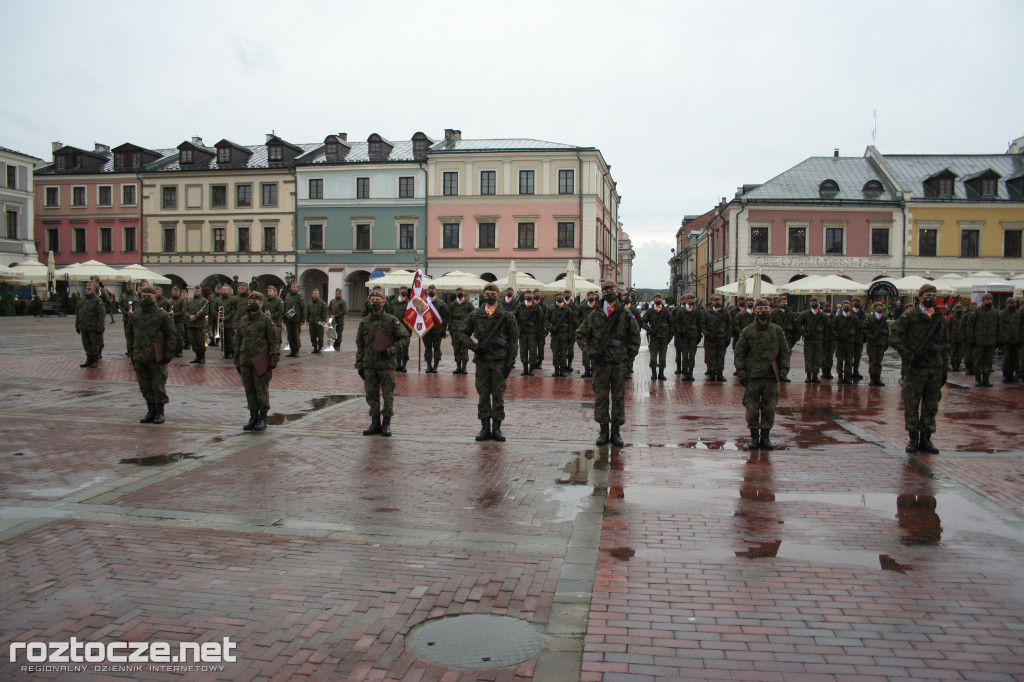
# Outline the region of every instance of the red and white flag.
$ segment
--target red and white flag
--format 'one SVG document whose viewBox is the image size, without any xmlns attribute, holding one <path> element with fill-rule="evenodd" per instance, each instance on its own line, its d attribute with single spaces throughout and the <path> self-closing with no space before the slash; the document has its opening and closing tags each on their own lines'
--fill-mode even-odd
<svg viewBox="0 0 1024 682">
<path fill-rule="evenodd" d="M 418 269 L 415 273 L 410 293 L 410 299 L 404 317 L 404 323 L 420 338 L 435 325 L 441 325 L 442 321 L 441 317 L 431 300 L 427 296 L 423 289 L 422 282 L 422 270 Z"/>
</svg>

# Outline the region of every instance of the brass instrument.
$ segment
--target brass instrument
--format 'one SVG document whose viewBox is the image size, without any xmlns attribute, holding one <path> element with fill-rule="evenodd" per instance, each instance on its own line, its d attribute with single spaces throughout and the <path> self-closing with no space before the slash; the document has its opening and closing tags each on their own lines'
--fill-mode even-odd
<svg viewBox="0 0 1024 682">
<path fill-rule="evenodd" d="M 221 339 L 223 332 L 225 315 L 224 306 L 219 306 L 217 316 L 217 328 L 213 337 L 214 340 L 218 340 Z"/>
<path fill-rule="evenodd" d="M 324 326 L 325 330 L 325 346 L 322 350 L 322 352 L 334 352 L 334 343 L 337 338 L 337 333 L 333 323 L 334 316 L 331 316 L 327 322 L 321 322 L 320 324 Z"/>
</svg>

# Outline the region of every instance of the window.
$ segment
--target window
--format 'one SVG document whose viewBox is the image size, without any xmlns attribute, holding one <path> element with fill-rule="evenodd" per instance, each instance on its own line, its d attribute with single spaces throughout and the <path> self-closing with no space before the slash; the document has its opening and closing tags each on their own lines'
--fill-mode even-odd
<svg viewBox="0 0 1024 682">
<path fill-rule="evenodd" d="M 890 232 L 889 228 L 871 228 L 871 255 L 889 255 Z"/>
<path fill-rule="evenodd" d="M 832 179 L 828 179 L 819 184 L 819 196 L 824 199 L 830 199 L 835 198 L 838 194 L 840 189 L 838 183 Z"/>
<path fill-rule="evenodd" d="M 750 234 L 750 253 L 755 254 L 769 254 L 769 227 L 751 227 Z"/>
<path fill-rule="evenodd" d="M 417 158 L 425 155 L 427 150 L 428 145 L 427 140 L 422 139 L 414 140 L 414 154 Z"/>
<path fill-rule="evenodd" d="M 194 159 L 194 153 L 192 149 L 181 149 L 179 155 L 179 164 L 189 164 L 193 163 Z"/>
<path fill-rule="evenodd" d="M 877 180 L 870 180 L 865 183 L 862 191 L 865 195 L 869 195 L 872 199 L 874 197 L 870 195 L 879 195 L 885 190 L 881 182 Z"/>
<path fill-rule="evenodd" d="M 369 144 L 369 154 L 372 158 L 376 158 L 380 156 L 382 152 L 382 143 L 379 141 L 371 141 Z"/>
<path fill-rule="evenodd" d="M 218 164 L 229 164 L 231 161 L 231 147 L 222 147 L 217 149 L 217 160 Z"/>
<path fill-rule="evenodd" d="M 575 222 L 557 222 L 557 248 L 574 248 L 575 244 Z"/>
<path fill-rule="evenodd" d="M 77 186 L 72 188 L 72 206 L 81 207 L 86 206 L 86 188 L 82 186 Z"/>
<path fill-rule="evenodd" d="M 953 196 L 953 188 L 954 178 L 951 176 L 944 176 L 937 179 L 937 191 L 939 196 L 945 197 L 949 197 Z"/>
<path fill-rule="evenodd" d="M 122 205 L 131 206 L 137 204 L 136 193 L 136 185 L 122 185 Z"/>
<path fill-rule="evenodd" d="M 226 228 L 212 228 L 212 250 L 215 252 L 226 252 Z"/>
<path fill-rule="evenodd" d="M 250 231 L 249 227 L 239 227 L 237 230 L 237 243 L 238 245 L 237 250 L 240 252 L 249 252 L 251 247 L 250 240 Z"/>
<path fill-rule="evenodd" d="M 276 226 L 264 226 L 263 231 L 263 250 L 267 252 L 273 252 L 277 251 L 276 230 Z"/>
<path fill-rule="evenodd" d="M 356 239 L 355 250 L 360 251 L 367 251 L 371 250 L 371 228 L 370 224 L 356 224 Z"/>
<path fill-rule="evenodd" d="M 831 255 L 844 255 L 844 228 L 838 227 L 830 227 L 825 229 L 825 253 Z"/>
<path fill-rule="evenodd" d="M 80 159 L 78 154 L 67 153 L 58 155 L 56 158 L 57 170 L 71 170 L 80 168 Z"/>
<path fill-rule="evenodd" d="M 788 235 L 787 254 L 806 254 L 806 235 L 807 229 L 805 225 L 800 227 L 788 227 Z"/>
<path fill-rule="evenodd" d="M 227 185 L 213 185 L 211 188 L 211 208 L 227 208 Z"/>
<path fill-rule="evenodd" d="M 171 208 L 176 208 L 177 202 L 177 187 L 164 187 L 162 190 L 162 208 L 166 209 Z"/>
<path fill-rule="evenodd" d="M 276 183 L 261 184 L 262 206 L 277 206 L 278 201 L 278 197 L 277 193 L 278 189 Z"/>
<path fill-rule="evenodd" d="M 123 228 L 122 252 L 134 252 L 137 250 L 136 243 L 136 227 L 131 226 Z"/>
<path fill-rule="evenodd" d="M 5 213 L 6 235 L 7 239 L 18 239 L 18 211 L 8 210 Z"/>
<path fill-rule="evenodd" d="M 338 152 L 338 142 L 327 142 L 326 145 L 325 152 L 327 156 L 332 157 L 337 156 Z"/>
<path fill-rule="evenodd" d="M 46 238 L 47 250 L 56 253 L 60 252 L 59 232 L 59 228 L 46 228 Z"/>
<path fill-rule="evenodd" d="M 271 162 L 281 162 L 283 159 L 283 146 L 279 145 L 273 145 L 268 147 L 268 160 Z"/>
<path fill-rule="evenodd" d="M 163 229 L 163 252 L 168 253 L 172 253 L 176 251 L 176 228 L 172 227 L 168 227 Z"/>
<path fill-rule="evenodd" d="M 531 170 L 519 170 L 519 194 L 524 195 L 530 195 L 534 194 L 535 171 Z"/>
<path fill-rule="evenodd" d="M 240 184 L 236 186 L 236 207 L 250 207 L 252 204 L 252 186 L 249 184 Z"/>
<path fill-rule="evenodd" d="M 983 196 L 992 197 L 996 196 L 998 192 L 998 187 L 997 178 L 989 176 L 981 179 L 980 183 L 981 189 L 981 193 Z"/>
<path fill-rule="evenodd" d="M 98 206 L 112 206 L 112 186 L 98 186 L 97 203 Z"/>
<path fill-rule="evenodd" d="M 1022 255 L 1022 230 L 1006 230 L 1004 233 L 1004 257 L 1011 258 L 1020 258 Z"/>
<path fill-rule="evenodd" d="M 308 180 L 308 190 L 309 199 L 323 199 L 323 179 L 318 178 Z"/>
<path fill-rule="evenodd" d="M 399 198 L 413 198 L 415 194 L 415 178 L 411 176 L 403 176 L 399 178 Z"/>
<path fill-rule="evenodd" d="M 86 251 L 86 228 L 73 228 L 74 246 L 74 252 L 81 253 Z"/>
<path fill-rule="evenodd" d="M 309 250 L 324 250 L 324 226 L 321 224 L 311 224 L 309 227 Z"/>
<path fill-rule="evenodd" d="M 415 224 L 399 224 L 399 250 L 413 250 L 415 247 Z"/>
<path fill-rule="evenodd" d="M 574 177 L 574 170 L 570 169 L 564 169 L 558 171 L 558 180 L 559 184 L 558 189 L 559 194 L 575 194 Z"/>
<path fill-rule="evenodd" d="M 937 255 L 937 238 L 938 230 L 934 229 L 921 229 L 919 236 L 919 249 L 918 256 L 924 256 L 933 257 Z"/>
<path fill-rule="evenodd" d="M 11 189 L 17 189 L 17 166 L 11 165 L 7 165 L 6 170 L 7 187 Z"/>
<path fill-rule="evenodd" d="M 496 195 L 496 171 L 490 170 L 488 171 L 481 171 L 480 176 L 480 195 Z"/>
<path fill-rule="evenodd" d="M 460 244 L 460 223 L 443 223 L 442 245 L 442 249 L 458 249 Z"/>
<path fill-rule="evenodd" d="M 980 231 L 975 229 L 963 229 L 961 232 L 961 257 L 967 258 L 978 257 L 979 253 Z"/>
<path fill-rule="evenodd" d="M 454 196 L 458 195 L 458 172 L 443 172 L 443 196 Z"/>
<path fill-rule="evenodd" d="M 108 227 L 101 227 L 99 230 L 99 252 L 109 252 L 113 251 L 112 246 L 112 228 Z"/>
<path fill-rule="evenodd" d="M 478 224 L 478 249 L 496 249 L 496 223 L 492 222 L 483 222 Z"/>
<path fill-rule="evenodd" d="M 45 187 L 45 207 L 59 207 L 59 187 Z"/>
<path fill-rule="evenodd" d="M 529 222 L 518 223 L 517 236 L 517 248 L 524 249 L 531 249 L 536 248 L 535 237 L 535 223 Z"/>
<path fill-rule="evenodd" d="M 367 177 L 358 177 L 356 180 L 356 198 L 361 199 L 366 199 L 370 198 L 370 179 Z"/>
</svg>

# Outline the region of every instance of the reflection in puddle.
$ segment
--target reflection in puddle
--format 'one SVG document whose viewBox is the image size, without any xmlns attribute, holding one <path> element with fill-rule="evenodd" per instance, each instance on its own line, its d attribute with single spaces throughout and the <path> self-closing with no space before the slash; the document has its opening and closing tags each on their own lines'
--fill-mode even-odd
<svg viewBox="0 0 1024 682">
<path fill-rule="evenodd" d="M 281 425 L 296 421 L 311 413 L 361 396 L 349 394 L 331 394 L 311 399 L 310 401 L 311 409 L 308 411 L 293 413 L 282 413 L 276 412 L 268 414 L 266 420 L 268 425 Z"/>
<path fill-rule="evenodd" d="M 120 464 L 134 464 L 142 466 L 158 466 L 173 463 L 185 459 L 197 459 L 193 453 L 176 452 L 176 453 L 153 455 L 120 459 Z"/>
</svg>

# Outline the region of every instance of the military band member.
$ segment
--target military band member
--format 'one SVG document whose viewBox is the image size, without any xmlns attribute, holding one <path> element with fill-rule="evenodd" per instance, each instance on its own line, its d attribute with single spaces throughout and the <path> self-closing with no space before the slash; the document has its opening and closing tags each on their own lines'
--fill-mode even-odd
<svg viewBox="0 0 1024 682">
<path fill-rule="evenodd" d="M 221 307 L 223 307 L 222 338 L 222 354 L 225 359 L 232 359 L 234 356 L 234 342 L 235 336 L 234 332 L 238 311 L 237 299 L 233 292 L 233 288 L 231 284 L 226 283 L 221 286 Z"/>
<path fill-rule="evenodd" d="M 459 330 L 465 320 L 475 309 L 474 305 L 466 298 L 463 287 L 457 287 L 453 301 L 449 304 L 449 330 Z M 459 335 L 452 333 L 451 337 L 456 366 L 452 374 L 463 375 L 468 374 L 467 367 L 469 360 L 468 349 Z"/>
<path fill-rule="evenodd" d="M 282 333 L 284 326 L 284 304 L 275 285 L 269 284 L 266 289 L 266 295 L 263 303 L 262 310 L 270 316 L 279 335 Z"/>
<path fill-rule="evenodd" d="M 823 365 L 826 336 L 830 333 L 829 320 L 820 309 L 820 303 L 818 297 L 812 296 L 808 310 L 801 313 L 799 320 L 801 332 L 804 340 L 805 383 L 821 383 L 818 374 Z"/>
<path fill-rule="evenodd" d="M 701 318 L 701 331 L 704 337 L 705 349 L 705 361 L 707 368 L 708 381 L 725 382 L 724 371 L 724 362 L 726 349 L 731 339 L 731 322 L 728 312 L 722 307 L 722 297 L 716 293 L 711 299 L 711 308 L 703 311 Z"/>
<path fill-rule="evenodd" d="M 577 325 L 577 332 L 586 320 L 586 318 L 598 308 L 598 293 L 595 289 L 587 292 L 586 298 L 577 311 L 578 320 Z M 588 349 L 586 346 L 586 340 L 581 338 L 577 333 L 576 338 L 576 342 L 580 349 L 584 371 L 580 378 L 590 378 L 593 376 L 592 371 L 592 366 Z"/>
<path fill-rule="evenodd" d="M 345 316 L 348 311 L 347 303 L 343 297 L 341 288 L 336 288 L 335 292 L 335 296 L 328 305 L 328 313 L 330 317 L 330 323 L 333 325 L 336 335 L 333 345 L 335 351 L 339 350 L 342 341 L 345 321 Z"/>
<path fill-rule="evenodd" d="M 967 328 L 966 338 L 973 349 L 973 361 L 972 365 L 975 376 L 975 386 L 984 387 L 993 387 L 989 380 L 992 369 L 999 331 L 999 315 L 994 308 L 992 293 L 985 293 L 982 298 L 982 303 L 966 320 Z"/>
<path fill-rule="evenodd" d="M 672 313 L 664 303 L 661 293 L 655 293 L 653 297 L 653 305 L 642 314 L 641 327 L 647 333 L 650 357 L 649 366 L 651 370 L 651 380 L 666 380 L 664 372 L 667 359 L 667 349 L 673 333 Z"/>
<path fill-rule="evenodd" d="M 769 434 L 774 425 L 775 412 L 779 396 L 779 384 L 787 377 L 790 366 L 790 351 L 788 342 L 781 327 L 771 322 L 771 308 L 767 300 L 762 298 L 757 301 L 755 307 L 756 320 L 742 332 L 736 348 L 735 363 L 740 382 L 744 387 L 743 403 L 746 409 L 746 418 L 751 438 L 747 449 L 774 449 Z"/>
<path fill-rule="evenodd" d="M 368 302 L 368 315 L 360 322 L 356 338 L 356 366 L 359 376 L 363 379 L 366 401 L 369 406 L 370 426 L 362 432 L 364 436 L 379 434 L 385 437 L 391 436 L 391 420 L 394 413 L 393 406 L 395 385 L 396 360 L 403 345 L 409 345 L 410 331 L 404 322 L 386 312 L 386 301 L 382 293 L 374 292 Z M 378 338 L 391 343 L 385 348 L 378 348 Z"/>
<path fill-rule="evenodd" d="M 236 331 L 234 364 L 240 376 L 245 390 L 250 420 L 243 426 L 243 430 L 264 431 L 267 426 L 266 420 L 270 405 L 269 385 L 272 378 L 272 372 L 277 366 L 280 356 L 280 336 L 270 316 L 263 312 L 262 307 L 264 296 L 258 292 L 251 292 L 248 297 L 245 317 L 237 327 Z"/>
<path fill-rule="evenodd" d="M 297 282 L 292 282 L 289 291 L 284 300 L 284 318 L 287 331 L 288 342 L 291 350 L 287 357 L 298 357 L 301 344 L 301 326 L 306 320 L 306 302 L 299 292 Z"/>
<path fill-rule="evenodd" d="M 139 423 L 164 424 L 164 406 L 169 400 L 166 393 L 167 366 L 177 345 L 177 331 L 171 316 L 157 306 L 158 290 L 150 285 L 141 289 L 141 309 L 132 315 L 133 337 L 134 344 L 131 357 L 141 394 L 146 402 L 148 410 Z"/>
<path fill-rule="evenodd" d="M 548 331 L 551 336 L 552 361 L 554 366 L 553 377 L 569 377 L 569 353 L 574 342 L 577 326 L 574 319 L 574 312 L 563 291 L 555 294 L 555 303 L 548 318 Z"/>
<path fill-rule="evenodd" d="M 106 317 L 106 309 L 104 304 L 97 295 L 94 282 L 89 281 L 85 286 L 85 295 L 76 308 L 75 329 L 76 333 L 80 334 L 83 346 L 86 353 L 86 361 L 79 366 L 83 368 L 96 368 L 102 352 Z"/>
<path fill-rule="evenodd" d="M 1000 320 L 999 333 L 999 342 L 1002 348 L 1002 365 L 1003 383 L 1015 383 L 1017 379 L 1017 369 L 1019 362 L 1020 340 L 1016 327 L 1017 313 L 1017 301 L 1012 298 L 1007 301 L 1006 306 L 999 316 Z"/>
<path fill-rule="evenodd" d="M 314 288 L 312 292 L 312 298 L 307 304 L 307 308 L 306 312 L 310 339 L 312 347 L 312 353 L 317 354 L 321 353 L 323 348 L 325 328 L 327 321 L 327 306 L 321 299 L 319 290 Z M 379 296 L 383 299 L 383 295 Z"/>
<path fill-rule="evenodd" d="M 676 309 L 673 322 L 674 326 L 673 332 L 677 358 L 676 362 L 677 368 L 676 373 L 681 373 L 683 381 L 694 381 L 693 373 L 695 365 L 696 351 L 702 335 L 701 330 L 701 312 L 695 303 L 695 295 L 690 291 L 686 291 L 681 298 L 680 307 Z"/>
<path fill-rule="evenodd" d="M 205 364 L 205 325 L 210 303 L 202 294 L 202 289 L 201 285 L 195 285 L 193 297 L 186 303 L 186 315 L 185 328 L 190 340 L 190 346 L 194 353 L 194 358 L 189 364 Z"/>
<path fill-rule="evenodd" d="M 884 307 L 882 301 L 875 301 L 872 312 L 864 317 L 862 338 L 866 342 L 868 357 L 870 382 L 869 386 L 885 386 L 881 379 L 882 365 L 885 352 L 889 344 L 889 324 L 888 319 L 884 312 Z"/>
<path fill-rule="evenodd" d="M 182 297 L 182 292 L 177 285 L 172 287 L 171 310 L 173 322 L 175 326 L 177 335 L 177 347 L 173 349 L 174 357 L 182 357 L 184 348 L 188 345 L 185 329 L 186 311 L 186 297 Z"/>
</svg>

